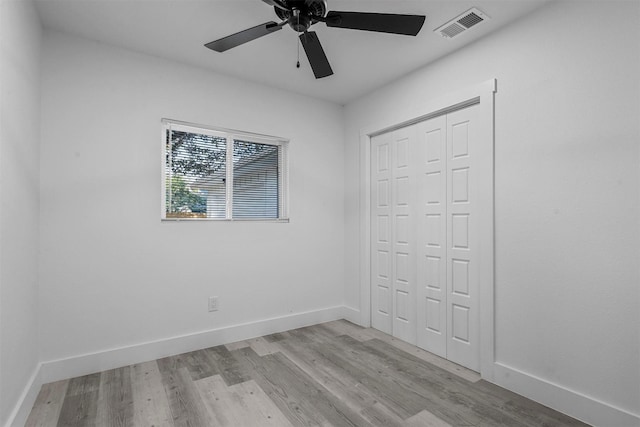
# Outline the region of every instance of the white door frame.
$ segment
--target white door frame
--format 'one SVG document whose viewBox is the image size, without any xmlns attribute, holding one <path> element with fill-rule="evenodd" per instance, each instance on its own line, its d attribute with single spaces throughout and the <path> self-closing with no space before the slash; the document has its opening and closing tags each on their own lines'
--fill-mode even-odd
<svg viewBox="0 0 640 427">
<path fill-rule="evenodd" d="M 361 130 L 360 135 L 360 263 L 360 325 L 369 327 L 371 323 L 371 298 L 370 255 L 371 251 L 370 230 L 370 213 L 371 207 L 370 180 L 371 137 L 383 133 L 472 105 L 479 104 L 477 136 L 478 143 L 483 145 L 482 153 L 478 174 L 482 181 L 478 183 L 480 198 L 485 202 L 478 209 L 479 220 L 482 225 L 480 232 L 480 250 L 478 255 L 480 275 L 479 281 L 480 293 L 479 299 L 480 313 L 480 373 L 483 379 L 493 381 L 495 327 L 494 322 L 494 95 L 497 89 L 497 79 L 492 79 L 485 82 L 427 102 L 423 105 L 401 113 L 389 123 L 376 123 Z"/>
</svg>

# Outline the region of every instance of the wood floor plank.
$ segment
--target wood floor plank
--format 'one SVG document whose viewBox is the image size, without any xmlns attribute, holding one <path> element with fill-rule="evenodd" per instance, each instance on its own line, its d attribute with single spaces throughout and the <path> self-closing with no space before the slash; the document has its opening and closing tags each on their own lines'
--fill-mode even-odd
<svg viewBox="0 0 640 427">
<path fill-rule="evenodd" d="M 99 389 L 100 383 L 101 373 L 95 373 L 93 374 L 87 375 L 70 379 L 69 382 L 66 394 L 69 396 L 74 396 L 100 390 Z"/>
<path fill-rule="evenodd" d="M 205 349 L 205 351 L 211 363 L 224 380 L 227 385 L 232 385 L 244 382 L 250 379 L 247 374 L 240 367 L 235 357 L 232 356 L 230 351 L 224 346 L 218 346 Z M 250 348 L 248 346 L 242 348 Z"/>
<path fill-rule="evenodd" d="M 368 328 L 364 328 L 347 321 L 343 320 L 338 320 L 330 322 L 322 324 L 327 328 L 331 329 L 337 333 L 337 335 L 348 335 L 355 339 L 359 341 L 364 341 L 375 338 L 371 333 L 372 329 Z"/>
<path fill-rule="evenodd" d="M 289 336 L 287 332 L 279 332 L 281 333 L 276 333 L 264 336 L 264 339 L 271 343 L 281 341 L 285 339 Z"/>
<path fill-rule="evenodd" d="M 333 339 L 340 334 L 338 334 L 324 323 L 312 326 L 297 329 L 297 331 L 301 332 L 305 334 L 311 338 L 315 342 L 317 343 L 334 340 Z"/>
<path fill-rule="evenodd" d="M 198 350 L 165 358 L 164 362 L 170 369 L 175 370 L 183 367 L 187 369 L 193 380 L 208 377 L 219 373 L 219 371 L 215 365 L 211 361 L 207 354 L 206 350 Z"/>
<path fill-rule="evenodd" d="M 213 421 L 212 426 L 232 427 L 239 426 L 245 426 L 286 427 L 291 425 L 286 418 L 275 405 L 257 385 L 254 381 L 249 381 L 228 387 L 219 375 L 195 381 L 196 385 L 209 412 L 210 417 Z"/>
<path fill-rule="evenodd" d="M 162 383 L 162 379 L 156 361 L 152 361 L 134 365 L 131 370 L 132 384 L 132 394 L 134 406 L 134 425 L 137 427 L 169 427 L 173 426 L 172 416 L 169 407 L 169 402 Z"/>
<path fill-rule="evenodd" d="M 369 422 L 374 425 L 402 426 L 402 419 L 378 402 L 379 398 L 362 385 L 355 377 L 350 376 L 348 371 L 325 362 L 310 346 L 297 344 L 294 339 L 282 340 L 276 344 L 280 349 L 282 353 L 318 383 L 323 385 L 326 389 L 347 405 L 353 412 L 358 412 Z"/>
<path fill-rule="evenodd" d="M 207 426 L 211 421 L 198 392 L 186 367 L 180 367 L 176 369 L 171 369 L 172 363 L 171 358 L 158 359 L 158 365 L 162 378 L 164 388 L 167 395 L 173 422 L 176 427 L 194 427 Z"/>
<path fill-rule="evenodd" d="M 69 427 L 94 426 L 97 413 L 97 403 L 99 391 L 100 377 L 100 373 L 70 379 L 66 394 L 60 413 L 57 426 L 63 427 Z"/>
<path fill-rule="evenodd" d="M 78 394 L 71 396 L 66 396 L 56 425 L 60 427 L 79 427 L 94 426 L 97 413 L 97 409 L 98 391 L 93 391 L 82 394 Z"/>
<path fill-rule="evenodd" d="M 424 410 L 412 417 L 406 420 L 406 426 L 409 427 L 452 427 L 452 426 L 434 415 L 428 411 Z"/>
<path fill-rule="evenodd" d="M 122 427 L 133 426 L 133 403 L 130 367 L 126 367 L 104 371 L 101 374 L 96 421 L 97 426 L 105 426 Z"/>
<path fill-rule="evenodd" d="M 233 351 L 238 349 L 247 347 L 250 345 L 248 341 L 244 340 L 242 341 L 235 342 L 233 343 L 225 344 L 225 346 L 229 351 Z"/>
<path fill-rule="evenodd" d="M 403 427 L 407 424 L 386 406 L 379 402 L 374 403 L 374 404 L 364 408 L 360 412 L 363 417 L 369 421 L 372 426 L 399 427 Z"/>
<path fill-rule="evenodd" d="M 277 349 L 268 341 L 261 337 L 248 340 L 250 346 L 259 356 L 263 356 L 277 352 Z"/>
<path fill-rule="evenodd" d="M 369 426 L 365 419 L 357 413 L 351 410 L 342 402 L 311 378 L 293 363 L 280 353 L 260 357 L 251 350 L 243 349 L 238 351 L 254 368 L 257 383 L 278 406 L 294 425 L 315 425 L 328 423 L 335 426 Z"/>
<path fill-rule="evenodd" d="M 378 366 L 365 361 L 352 352 L 344 351 L 344 347 L 318 346 L 317 351 L 317 356 L 325 360 L 318 364 L 331 363 L 336 369 L 341 370 L 340 377 L 353 378 L 360 386 L 360 392 L 366 390 L 373 396 L 372 400 L 380 399 L 400 417 L 405 418 L 415 415 L 424 408 L 425 400 L 423 396 L 410 390 L 404 389 L 385 373 L 385 366 Z M 355 340 L 349 336 L 343 334 L 343 338 L 347 337 L 351 340 Z"/>
<path fill-rule="evenodd" d="M 354 425 L 370 425 L 371 421 L 365 417 L 363 412 L 357 408 L 359 405 L 353 403 L 351 398 L 355 396 L 356 400 L 363 399 L 369 402 L 362 406 L 371 407 L 377 403 L 368 390 L 363 386 L 361 382 L 354 378 L 347 379 L 348 377 L 335 370 L 336 374 L 332 375 L 326 375 L 316 383 L 321 385 L 323 390 L 329 391 L 329 400 L 328 405 L 339 409 L 340 414 L 347 414 L 350 423 Z M 342 382 L 343 390 L 341 391 L 337 390 L 335 386 L 340 382 L 338 379 L 346 379 L 346 382 Z M 299 369 L 301 369 L 288 359 L 283 357 L 283 362 L 289 363 Z M 366 414 L 377 414 L 376 408 L 374 408 Z M 313 359 L 313 363 L 317 366 L 319 364 L 317 359 Z M 336 420 L 327 417 L 330 422 L 335 422 Z M 328 390 L 326 385 L 329 385 L 332 390 Z M 353 393 L 354 390 L 359 390 L 359 393 Z M 318 347 L 325 344 L 319 343 Z M 334 413 L 328 412 L 332 415 Z"/>
<path fill-rule="evenodd" d="M 25 424 L 25 427 L 42 427 L 56 425 L 58 419 L 61 411 L 68 385 L 69 380 L 63 380 L 43 385 L 37 397 L 32 410 Z"/>
<path fill-rule="evenodd" d="M 325 420 L 315 419 L 301 408 L 303 402 L 298 402 L 298 397 L 287 387 L 282 388 L 279 381 L 272 381 L 273 370 L 268 368 L 263 362 L 261 358 L 249 347 L 232 352 L 242 370 L 261 387 L 267 395 L 276 405 L 292 424 L 296 426 L 315 426 L 320 425 Z"/>
<path fill-rule="evenodd" d="M 355 410 L 351 410 L 345 402 L 327 390 L 320 383 L 316 382 L 311 378 L 295 364 L 280 353 L 264 357 L 269 358 L 277 366 L 274 370 L 278 376 L 274 377 L 281 381 L 283 387 L 288 386 L 295 390 L 296 394 L 302 397 L 305 405 L 309 405 L 323 417 L 329 425 L 338 426 L 367 426 L 371 425 Z"/>
<path fill-rule="evenodd" d="M 314 337 L 309 335 L 308 333 L 305 333 L 304 329 L 300 328 L 296 329 L 295 329 L 288 331 L 289 335 L 289 339 L 294 339 L 302 344 L 302 345 L 307 344 L 313 344 L 314 340 Z"/>
<path fill-rule="evenodd" d="M 211 362 L 210 358 L 205 350 L 196 350 L 198 351 L 193 351 L 186 354 L 186 361 L 187 367 L 193 380 L 209 377 L 213 375 L 219 374 L 219 370 L 217 366 Z"/>
<path fill-rule="evenodd" d="M 425 405 L 432 403 L 433 399 L 438 400 L 438 396 L 431 396 L 420 393 L 421 389 L 416 390 L 398 381 L 387 373 L 387 367 L 378 360 L 373 362 L 364 358 L 357 352 L 343 346 L 332 343 L 326 343 L 321 346 L 314 346 L 314 350 L 323 358 L 323 363 L 328 363 L 345 371 L 345 375 L 355 378 L 359 383 L 377 397 L 381 402 L 402 419 L 409 418 L 424 409 Z M 347 338 L 359 342 L 349 336 L 344 335 L 337 338 Z M 459 421 L 465 421 L 461 417 Z"/>
<path fill-rule="evenodd" d="M 229 387 L 232 389 L 238 388 L 246 397 L 245 401 L 248 407 L 253 411 L 257 411 L 262 416 L 257 419 L 258 423 L 250 425 L 261 425 L 277 427 L 293 427 L 289 421 L 273 402 L 259 386 L 255 381 L 251 380 Z"/>
<path fill-rule="evenodd" d="M 196 387 L 208 412 L 212 427 L 226 427 L 240 425 L 240 421 L 237 416 L 237 406 L 236 398 L 229 392 L 225 381 L 218 375 L 195 381 Z"/>
</svg>

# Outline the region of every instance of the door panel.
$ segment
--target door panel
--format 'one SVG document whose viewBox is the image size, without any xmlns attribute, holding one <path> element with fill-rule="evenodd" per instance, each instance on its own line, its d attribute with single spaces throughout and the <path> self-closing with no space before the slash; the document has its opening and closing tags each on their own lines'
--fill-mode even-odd
<svg viewBox="0 0 640 427">
<path fill-rule="evenodd" d="M 393 204 L 392 248 L 394 255 L 394 271 L 393 292 L 394 302 L 393 331 L 392 335 L 410 343 L 416 344 L 416 327 L 415 240 L 413 232 L 413 200 L 415 191 L 414 186 L 415 181 L 411 167 L 412 151 L 415 144 L 416 132 L 416 125 L 397 130 L 392 133 L 392 178 L 395 184 L 393 193 L 391 197 Z"/>
<path fill-rule="evenodd" d="M 418 313 L 417 345 L 442 357 L 446 357 L 447 296 L 446 287 L 446 122 L 445 115 L 422 122 L 418 126 L 416 173 L 418 177 L 417 212 L 418 217 L 417 238 L 417 283 Z"/>
<path fill-rule="evenodd" d="M 372 138 L 371 175 L 372 188 L 371 195 L 371 244 L 372 252 L 371 257 L 372 305 L 372 326 L 377 329 L 389 334 L 392 334 L 392 314 L 391 310 L 393 297 L 391 288 L 392 282 L 392 264 L 391 241 L 392 232 L 391 199 L 391 135 L 386 134 Z"/>
<path fill-rule="evenodd" d="M 448 249 L 447 264 L 447 329 L 448 333 L 447 359 L 476 371 L 480 369 L 479 346 L 478 277 L 477 246 L 478 242 L 475 210 L 478 202 L 475 198 L 473 174 L 475 170 L 474 163 L 477 156 L 473 153 L 476 148 L 473 138 L 478 106 L 473 106 L 447 115 L 447 174 L 450 183 L 447 193 L 447 245 Z"/>
</svg>

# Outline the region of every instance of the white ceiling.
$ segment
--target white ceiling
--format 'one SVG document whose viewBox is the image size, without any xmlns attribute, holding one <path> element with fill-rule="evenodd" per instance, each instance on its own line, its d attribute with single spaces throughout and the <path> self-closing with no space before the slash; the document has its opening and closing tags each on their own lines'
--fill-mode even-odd
<svg viewBox="0 0 640 427">
<path fill-rule="evenodd" d="M 36 0 L 37 8 L 44 27 L 73 34 L 140 52 L 174 60 L 275 87 L 344 104 L 444 56 L 529 13 L 550 0 L 328 0 L 328 10 L 416 14 L 426 15 L 425 25 L 417 37 L 386 34 L 326 27 L 322 22 L 314 26 L 335 74 L 326 78 L 316 80 L 300 47 L 301 69 L 296 68 L 298 37 L 290 27 L 222 53 L 212 51 L 202 46 L 208 42 L 268 21 L 278 21 L 272 7 L 258 0 Z M 444 39 L 433 30 L 472 7 L 477 7 L 491 18 L 453 39 Z"/>
</svg>

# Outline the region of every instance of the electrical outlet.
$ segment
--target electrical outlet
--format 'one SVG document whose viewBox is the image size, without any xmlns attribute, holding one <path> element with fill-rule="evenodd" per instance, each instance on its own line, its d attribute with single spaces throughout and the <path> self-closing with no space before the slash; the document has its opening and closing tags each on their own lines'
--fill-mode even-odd
<svg viewBox="0 0 640 427">
<path fill-rule="evenodd" d="M 213 296 L 208 298 L 208 310 L 209 312 L 218 311 L 219 307 L 218 297 L 217 296 Z"/>
</svg>

